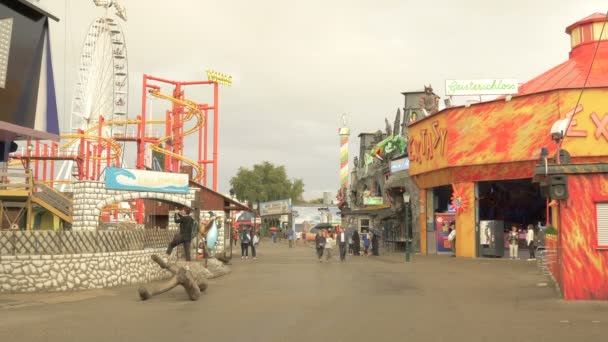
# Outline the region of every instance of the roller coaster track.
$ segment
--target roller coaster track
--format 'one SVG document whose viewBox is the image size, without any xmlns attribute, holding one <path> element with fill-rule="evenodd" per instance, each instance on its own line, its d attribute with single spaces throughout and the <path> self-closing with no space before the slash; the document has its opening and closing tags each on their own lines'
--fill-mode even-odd
<svg viewBox="0 0 608 342">
<path fill-rule="evenodd" d="M 122 148 L 113 137 L 105 137 L 93 133 L 99 130 L 99 125 L 88 127 L 83 133 L 67 134 L 61 134 L 61 139 L 70 139 L 58 148 L 59 151 L 64 151 L 74 144 L 82 139 L 91 140 L 97 140 L 105 143 L 109 146 L 113 153 L 110 157 L 115 158 L 122 153 Z M 183 137 L 195 133 L 198 129 L 204 125 L 204 116 L 196 103 L 186 99 L 180 99 L 155 91 L 151 91 L 150 94 L 155 97 L 167 100 L 175 104 L 185 107 L 188 110 L 183 122 L 189 121 L 196 117 L 196 124 L 182 133 Z M 193 166 L 195 173 L 192 177 L 199 182 L 203 175 L 203 168 L 196 161 L 183 156 L 160 147 L 160 144 L 172 139 L 172 135 L 160 138 L 150 145 L 151 150 L 158 152 Z M 130 124 L 141 124 L 142 120 L 114 120 L 103 122 L 103 126 L 121 125 Z M 166 120 L 146 120 L 146 124 L 164 124 Z M 107 159 L 107 156 L 103 157 L 90 156 L 88 157 L 95 160 L 102 159 Z M 21 162 L 16 160 L 9 163 L 9 165 L 18 164 Z M 74 159 L 66 157 L 66 159 Z"/>
<path fill-rule="evenodd" d="M 196 118 L 196 124 L 182 133 L 183 137 L 194 133 L 204 125 L 204 117 L 202 111 L 198 108 L 198 104 L 192 101 L 185 99 L 180 99 L 155 91 L 151 91 L 150 94 L 155 97 L 167 100 L 173 103 L 185 107 L 188 111 L 183 121 L 184 122 L 191 120 L 192 118 Z M 160 147 L 160 144 L 174 138 L 170 135 L 159 139 L 155 144 L 151 145 L 151 149 L 158 152 L 179 160 L 193 166 L 195 173 L 193 176 L 194 180 L 199 181 L 203 175 L 203 169 L 198 162 Z"/>
</svg>

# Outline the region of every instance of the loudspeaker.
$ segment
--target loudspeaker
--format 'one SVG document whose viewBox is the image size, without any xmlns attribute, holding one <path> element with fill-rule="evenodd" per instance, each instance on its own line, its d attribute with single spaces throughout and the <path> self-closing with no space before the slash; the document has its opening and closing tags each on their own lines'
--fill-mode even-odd
<svg viewBox="0 0 608 342">
<path fill-rule="evenodd" d="M 18 145 L 13 141 L 0 141 L 0 161 L 6 161 L 8 158 L 9 153 L 12 153 L 17 151 Z"/>
<path fill-rule="evenodd" d="M 551 175 L 549 179 L 549 194 L 551 199 L 556 200 L 564 200 L 568 198 L 568 192 L 567 175 Z"/>
</svg>

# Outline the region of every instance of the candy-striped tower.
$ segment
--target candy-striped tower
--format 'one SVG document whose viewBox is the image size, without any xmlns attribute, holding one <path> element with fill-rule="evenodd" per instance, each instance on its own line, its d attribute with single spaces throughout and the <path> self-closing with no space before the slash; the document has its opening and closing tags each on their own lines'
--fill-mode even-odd
<svg viewBox="0 0 608 342">
<path fill-rule="evenodd" d="M 348 146 L 350 131 L 350 129 L 346 127 L 343 127 L 339 129 L 338 133 L 340 137 L 340 172 L 341 188 L 343 191 L 343 193 L 348 193 L 346 192 L 348 185 L 348 179 L 349 175 L 348 166 Z"/>
</svg>

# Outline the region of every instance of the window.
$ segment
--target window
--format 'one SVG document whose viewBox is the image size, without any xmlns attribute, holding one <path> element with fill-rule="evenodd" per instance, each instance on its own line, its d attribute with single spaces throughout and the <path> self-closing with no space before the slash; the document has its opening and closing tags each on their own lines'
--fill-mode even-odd
<svg viewBox="0 0 608 342">
<path fill-rule="evenodd" d="M 361 219 L 360 222 L 360 231 L 363 232 L 368 232 L 369 230 L 369 219 Z"/>
<path fill-rule="evenodd" d="M 596 213 L 597 243 L 597 247 L 602 248 L 608 248 L 608 203 L 596 203 Z"/>
</svg>

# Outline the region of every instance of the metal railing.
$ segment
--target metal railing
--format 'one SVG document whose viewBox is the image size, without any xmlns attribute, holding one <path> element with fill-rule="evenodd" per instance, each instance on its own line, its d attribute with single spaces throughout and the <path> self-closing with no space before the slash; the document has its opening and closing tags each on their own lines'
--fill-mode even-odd
<svg viewBox="0 0 608 342">
<path fill-rule="evenodd" d="M 161 248 L 166 248 L 176 232 L 175 230 L 157 229 L 143 229 L 145 230 L 105 231 L 101 230 L 95 231 L 0 231 L 0 255 L 50 255 L 96 253 L 132 251 Z"/>
</svg>

